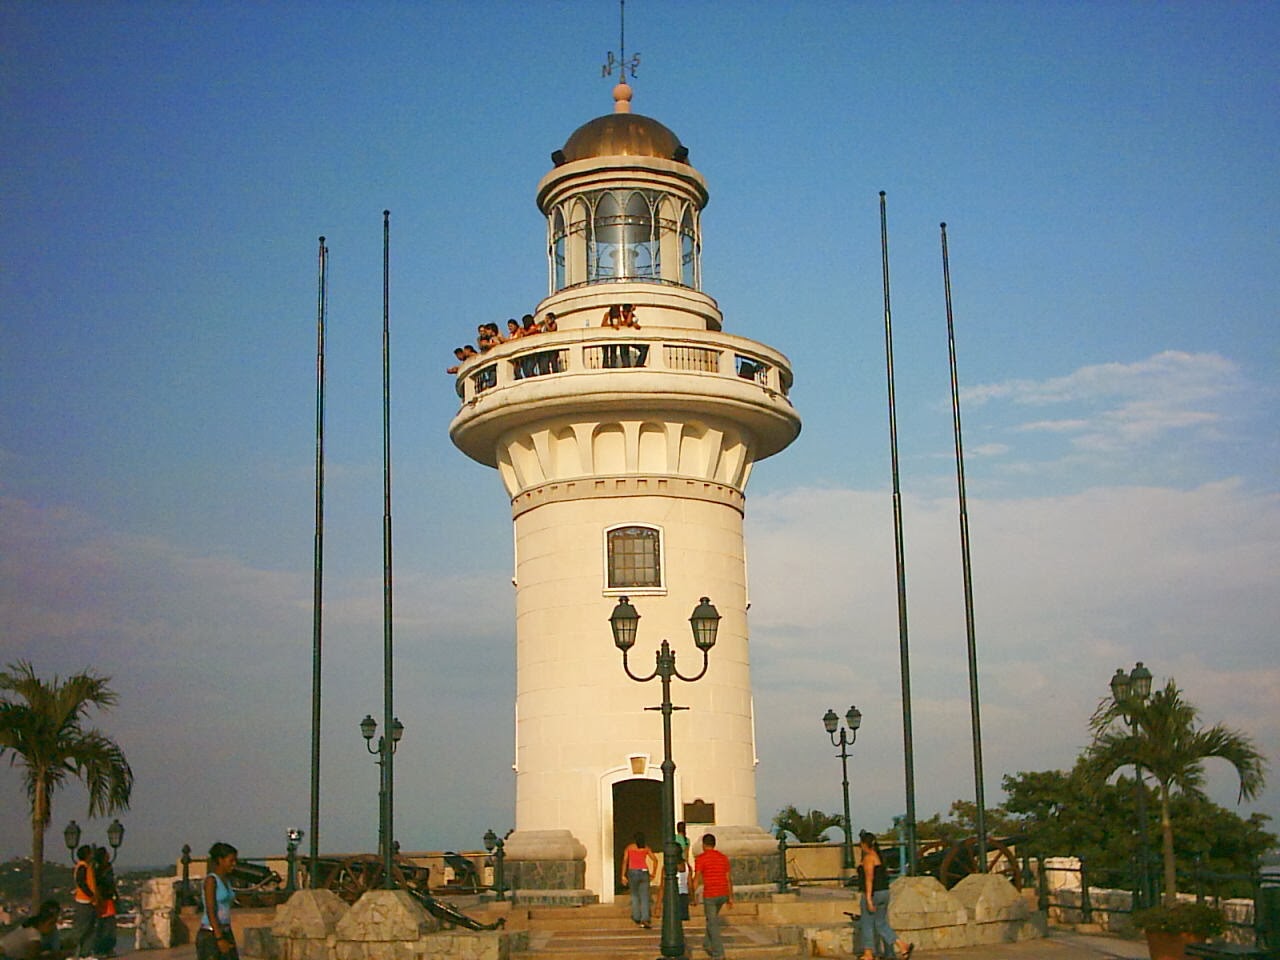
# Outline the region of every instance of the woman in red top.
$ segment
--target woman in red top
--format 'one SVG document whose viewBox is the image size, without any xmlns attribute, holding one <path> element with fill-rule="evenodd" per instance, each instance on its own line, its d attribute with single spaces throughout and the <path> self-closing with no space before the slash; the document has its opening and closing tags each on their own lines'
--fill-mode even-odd
<svg viewBox="0 0 1280 960">
<path fill-rule="evenodd" d="M 644 833 L 636 833 L 634 841 L 624 849 L 621 877 L 622 885 L 630 888 L 631 914 L 633 922 L 645 928 L 650 928 L 650 881 L 657 869 L 657 858 L 653 851 L 647 847 Z"/>
</svg>

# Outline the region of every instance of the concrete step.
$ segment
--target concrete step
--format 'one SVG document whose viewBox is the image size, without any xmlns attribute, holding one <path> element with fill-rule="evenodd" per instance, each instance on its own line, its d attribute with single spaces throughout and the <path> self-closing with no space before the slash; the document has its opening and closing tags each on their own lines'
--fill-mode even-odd
<svg viewBox="0 0 1280 960">
<path fill-rule="evenodd" d="M 630 918 L 629 904 L 590 905 L 573 908 L 535 908 L 521 912 L 521 916 L 509 921 L 509 926 L 522 929 L 563 932 L 607 930 L 625 931 L 636 929 Z M 753 903 L 737 903 L 731 911 L 734 922 L 746 925 L 759 923 L 758 905 Z M 705 917 L 701 905 L 693 905 L 690 909 L 690 922 L 701 926 Z M 660 914 L 653 916 L 653 927 L 658 930 L 661 921 Z"/>
<path fill-rule="evenodd" d="M 527 949 L 512 951 L 513 960 L 642 960 L 652 960 L 660 953 L 661 933 L 659 926 L 646 930 L 631 925 L 628 930 L 564 931 L 530 930 Z M 799 956 L 799 944 L 779 944 L 775 931 L 770 928 L 746 925 L 733 926 L 730 922 L 722 931 L 726 952 L 735 958 L 749 958 L 753 960 L 781 960 Z M 701 946 L 704 930 L 701 924 L 686 923 L 684 933 L 687 956 L 693 958 L 706 956 Z"/>
</svg>

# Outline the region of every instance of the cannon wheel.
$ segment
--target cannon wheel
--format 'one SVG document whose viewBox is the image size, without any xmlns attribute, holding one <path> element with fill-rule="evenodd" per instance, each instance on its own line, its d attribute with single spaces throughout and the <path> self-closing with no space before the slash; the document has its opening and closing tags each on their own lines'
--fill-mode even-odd
<svg viewBox="0 0 1280 960">
<path fill-rule="evenodd" d="M 939 879 L 948 890 L 963 878 L 977 871 L 977 837 L 970 837 L 960 843 L 953 845 L 944 856 L 939 867 Z M 995 858 L 990 861 L 989 872 L 1008 876 L 1018 890 L 1022 889 L 1023 879 L 1015 854 L 1004 840 L 990 836 L 987 843 L 989 855 L 995 852 Z"/>
<path fill-rule="evenodd" d="M 346 858 L 340 861 L 325 885 L 348 903 L 354 903 L 361 895 L 369 890 L 380 888 L 384 883 L 384 872 L 381 858 L 371 854 L 363 854 Z M 398 885 L 403 884 L 403 875 L 398 866 L 393 863 L 392 868 L 393 877 Z"/>
</svg>

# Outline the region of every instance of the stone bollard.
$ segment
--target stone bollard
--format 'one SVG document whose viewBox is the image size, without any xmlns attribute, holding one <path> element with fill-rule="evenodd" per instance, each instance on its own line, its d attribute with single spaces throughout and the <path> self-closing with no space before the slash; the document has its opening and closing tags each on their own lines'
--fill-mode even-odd
<svg viewBox="0 0 1280 960">
<path fill-rule="evenodd" d="M 414 947 L 427 935 L 439 930 L 442 924 L 414 900 L 408 892 L 401 890 L 373 890 L 365 893 L 336 924 L 335 960 L 385 960 L 400 956 L 423 955 Z"/>
<path fill-rule="evenodd" d="M 968 941 L 973 945 L 1020 941 L 1044 936 L 1043 916 L 1037 914 L 1041 921 L 1037 923 L 1025 900 L 1006 877 L 990 874 L 972 874 L 963 878 L 952 888 L 951 893 L 967 910 L 969 921 Z"/>
<path fill-rule="evenodd" d="M 895 879 L 891 885 L 890 923 L 900 938 L 914 943 L 922 949 L 953 948 L 967 946 L 967 929 L 968 913 L 963 904 L 936 879 L 928 876 L 908 876 Z"/>
<path fill-rule="evenodd" d="M 308 889 L 295 892 L 288 901 L 279 907 L 271 927 L 280 960 L 333 960 L 335 954 L 336 932 L 339 923 L 351 908 L 332 891 L 325 889 Z"/>
</svg>

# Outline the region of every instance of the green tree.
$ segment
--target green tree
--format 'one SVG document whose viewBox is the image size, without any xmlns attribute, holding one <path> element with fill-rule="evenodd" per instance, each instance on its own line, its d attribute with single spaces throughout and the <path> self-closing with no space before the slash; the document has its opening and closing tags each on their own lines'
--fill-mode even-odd
<svg viewBox="0 0 1280 960">
<path fill-rule="evenodd" d="M 1204 762 L 1213 758 L 1224 760 L 1233 766 L 1239 779 L 1239 799 L 1252 799 L 1265 786 L 1265 761 L 1248 736 L 1218 724 L 1205 729 L 1198 725 L 1198 710 L 1183 699 L 1175 682 L 1170 680 L 1162 690 L 1155 692 L 1148 701 L 1105 701 L 1091 722 L 1095 738 L 1085 753 L 1086 766 L 1094 780 L 1105 780 L 1122 767 L 1137 764 L 1154 779 L 1159 808 L 1166 903 L 1172 903 L 1176 895 L 1176 861 L 1172 813 L 1175 793 L 1203 799 Z M 1128 716 L 1133 725 L 1115 722 Z"/>
<path fill-rule="evenodd" d="M 794 805 L 788 805 L 780 810 L 773 818 L 774 828 L 789 831 L 800 843 L 821 842 L 828 840 L 827 831 L 833 827 L 843 827 L 843 816 L 825 813 L 819 810 L 812 809 L 802 815 Z"/>
<path fill-rule="evenodd" d="M 32 909 L 42 900 L 45 834 L 51 820 L 53 795 L 68 779 L 80 779 L 89 794 L 88 816 L 108 815 L 128 808 L 134 775 L 119 745 L 98 729 L 85 726 L 89 709 L 107 710 L 116 704 L 118 698 L 106 679 L 87 671 L 74 674 L 64 681 L 55 676 L 49 683 L 37 677 L 30 663 L 22 660 L 0 673 L 0 759 L 7 755 L 11 766 L 21 766 L 31 808 L 32 838 Z"/>
</svg>

